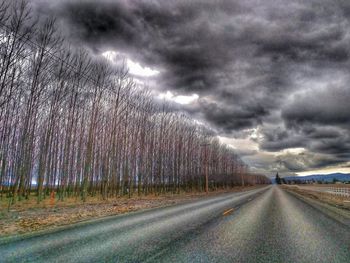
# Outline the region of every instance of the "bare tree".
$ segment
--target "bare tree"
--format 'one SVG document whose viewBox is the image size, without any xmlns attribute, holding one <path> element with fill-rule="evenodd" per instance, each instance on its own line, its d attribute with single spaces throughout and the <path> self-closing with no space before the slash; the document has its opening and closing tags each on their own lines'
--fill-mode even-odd
<svg viewBox="0 0 350 263">
<path fill-rule="evenodd" d="M 39 203 L 51 193 L 57 193 L 59 201 L 69 197 L 79 197 L 85 202 L 89 196 L 99 195 L 104 199 L 125 195 L 160 194 L 168 192 L 176 193 L 194 191 L 207 191 L 244 185 L 269 183 L 268 179 L 262 175 L 250 174 L 248 168 L 231 148 L 220 143 L 211 131 L 180 112 L 172 111 L 170 106 L 165 102 L 161 105 L 153 99 L 150 91 L 136 84 L 130 76 L 124 62 L 117 67 L 113 67 L 106 62 L 92 59 L 84 49 L 69 49 L 69 42 L 60 37 L 53 18 L 43 20 L 39 18 L 37 23 L 32 22 L 31 10 L 26 1 L 8 1 L 0 4 L 0 166 L 0 198 L 5 194 L 11 202 L 27 198 L 34 192 Z"/>
</svg>

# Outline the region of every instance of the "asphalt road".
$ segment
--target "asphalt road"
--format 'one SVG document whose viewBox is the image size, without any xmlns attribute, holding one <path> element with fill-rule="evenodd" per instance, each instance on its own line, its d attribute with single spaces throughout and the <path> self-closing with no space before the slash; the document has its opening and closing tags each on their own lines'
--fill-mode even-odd
<svg viewBox="0 0 350 263">
<path fill-rule="evenodd" d="M 162 262 L 322 262 L 350 262 L 350 227 L 339 222 L 276 186 L 246 192 L 227 194 L 179 205 L 113 217 L 82 224 L 66 229 L 50 233 L 0 243 L 0 262 Z"/>
</svg>

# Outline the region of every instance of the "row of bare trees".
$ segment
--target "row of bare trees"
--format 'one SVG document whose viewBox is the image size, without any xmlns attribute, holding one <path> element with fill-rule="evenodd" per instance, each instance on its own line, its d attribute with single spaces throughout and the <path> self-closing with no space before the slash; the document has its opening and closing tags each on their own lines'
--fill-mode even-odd
<svg viewBox="0 0 350 263">
<path fill-rule="evenodd" d="M 210 188 L 225 187 L 244 184 L 270 183 L 264 176 L 248 175 L 246 166 L 230 148 L 221 144 L 202 127 L 182 114 L 170 111 L 165 105 L 160 106 L 154 100 L 148 90 L 138 87 L 129 75 L 125 66 L 113 67 L 105 61 L 93 58 L 83 49 L 71 49 L 65 40 L 59 35 L 54 18 L 33 21 L 29 4 L 24 1 L 1 2 L 0 9 L 0 187 L 0 197 L 6 196 L 14 202 L 28 197 L 34 191 L 39 202 L 53 191 L 57 193 L 60 200 L 70 196 L 81 197 L 84 201 L 88 195 L 100 195 L 104 198 L 125 195 L 187 191 L 204 189 L 204 174 L 208 173 Z M 201 147 L 205 143 L 210 143 L 209 147 Z"/>
</svg>

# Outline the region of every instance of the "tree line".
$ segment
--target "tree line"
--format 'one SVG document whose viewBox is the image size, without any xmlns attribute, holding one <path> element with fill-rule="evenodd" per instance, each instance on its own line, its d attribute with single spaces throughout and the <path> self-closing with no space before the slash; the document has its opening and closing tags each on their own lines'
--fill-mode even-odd
<svg viewBox="0 0 350 263">
<path fill-rule="evenodd" d="M 205 186 L 205 174 L 208 174 L 209 189 L 246 184 L 264 184 L 270 182 L 265 176 L 249 174 L 246 166 L 232 149 L 222 144 L 205 128 L 181 113 L 172 111 L 167 105 L 160 105 L 153 99 L 149 90 L 136 85 L 124 64 L 114 68 L 105 60 L 92 57 L 87 50 L 71 48 L 68 41 L 60 35 L 54 18 L 44 18 L 34 19 L 30 5 L 25 1 L 3 1 L 0 5 L 0 183 L 0 196 L 10 198 L 12 203 L 27 197 L 34 191 L 39 202 L 52 192 L 56 192 L 60 200 L 73 196 L 78 197 L 85 201 L 88 196 L 100 195 L 104 198 L 126 195 L 188 191 L 203 191 Z"/>
</svg>

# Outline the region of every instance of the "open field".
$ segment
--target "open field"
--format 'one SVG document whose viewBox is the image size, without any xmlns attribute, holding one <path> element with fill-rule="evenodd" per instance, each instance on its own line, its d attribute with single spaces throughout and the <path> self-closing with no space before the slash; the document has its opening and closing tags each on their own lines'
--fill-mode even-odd
<svg viewBox="0 0 350 263">
<path fill-rule="evenodd" d="M 12 206 L 8 212 L 7 201 L 4 197 L 2 201 L 0 209 L 0 235 L 20 234 L 23 233 L 51 228 L 74 223 L 89 219 L 135 211 L 142 209 L 152 208 L 170 205 L 201 198 L 208 195 L 206 193 L 190 193 L 158 195 L 159 196 L 152 195 L 128 198 L 127 197 L 119 198 L 112 198 L 104 201 L 101 196 L 95 197 L 89 197 L 85 203 L 78 198 L 68 198 L 63 202 L 47 198 L 38 204 L 35 196 L 31 196 L 28 200 L 21 201 Z M 228 190 L 219 190 L 208 194 L 210 196 L 214 196 L 220 193 L 245 191 L 257 188 L 262 186 L 238 187 Z"/>
</svg>

